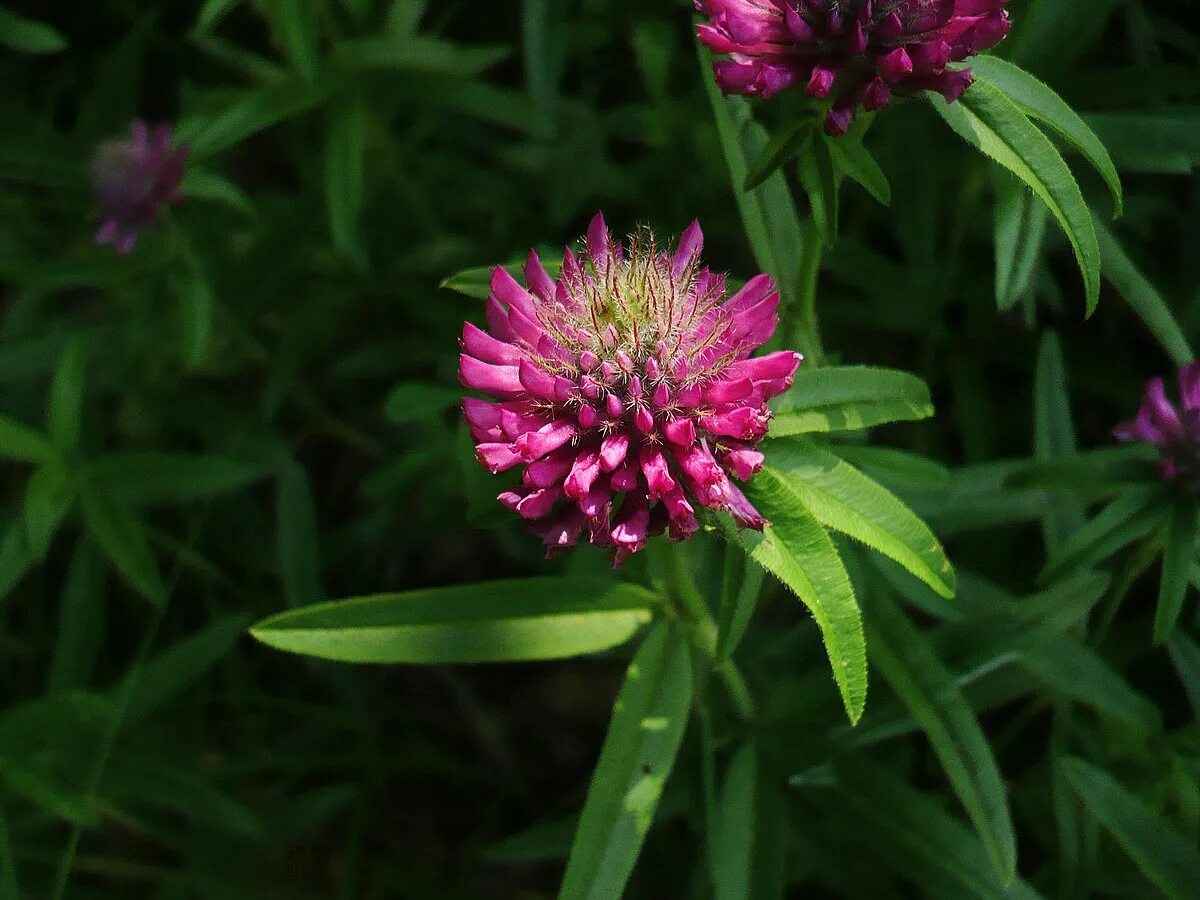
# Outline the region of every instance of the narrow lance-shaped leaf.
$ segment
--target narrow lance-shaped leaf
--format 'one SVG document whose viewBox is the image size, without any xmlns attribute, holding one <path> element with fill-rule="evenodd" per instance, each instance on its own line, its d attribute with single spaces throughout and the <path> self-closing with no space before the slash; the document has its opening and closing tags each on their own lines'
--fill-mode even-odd
<svg viewBox="0 0 1200 900">
<path fill-rule="evenodd" d="M 251 631 L 257 639 L 278 649 L 346 662 L 367 663 L 465 663 L 559 659 L 605 650 L 625 642 L 650 621 L 658 598 L 638 585 L 604 579 L 546 577 L 506 580 L 349 599 L 313 605 L 275 615 L 257 624 Z"/>
<path fill-rule="evenodd" d="M 929 389 L 921 379 L 902 371 L 873 367 L 831 367 L 811 368 L 801 365 L 791 389 L 773 402 L 774 417 L 771 423 L 771 437 L 781 437 L 805 433 L 857 430 L 895 421 L 918 421 L 933 416 L 934 409 Z"/>
<path fill-rule="evenodd" d="M 304 469 L 299 463 L 292 461 L 285 464 L 277 479 L 276 513 L 277 523 L 277 555 L 285 601 L 289 606 L 297 607 L 313 603 L 322 598 L 320 546 L 315 502 L 310 482 Z"/>
<path fill-rule="evenodd" d="M 871 596 L 868 621 L 871 652 L 883 674 L 925 732 L 948 777 L 1003 880 L 1012 881 L 1016 872 L 1016 839 L 1001 774 L 986 737 L 962 693 L 926 638 L 882 592 Z"/>
<path fill-rule="evenodd" d="M 128 676 L 136 679 L 125 715 L 126 724 L 133 723 L 162 707 L 177 695 L 200 679 L 202 675 L 228 654 L 243 635 L 250 619 L 242 614 L 233 614 L 219 619 L 164 650 L 145 664 L 141 670 Z"/>
<path fill-rule="evenodd" d="M 999 57 L 988 55 L 980 55 L 972 60 L 971 67 L 974 77 L 988 82 L 1002 92 L 1028 115 L 1047 125 L 1087 158 L 1104 180 L 1112 195 L 1116 218 L 1123 213 L 1123 191 L 1119 176 L 1110 154 L 1100 139 L 1081 117 L 1056 93 L 1047 85 L 1023 69 Z"/>
<path fill-rule="evenodd" d="M 37 431 L 13 419 L 0 415 L 0 457 L 18 462 L 41 463 L 54 459 L 56 455 L 56 451 L 47 438 Z"/>
<path fill-rule="evenodd" d="M 620 900 L 655 813 L 665 783 L 670 774 L 682 739 L 692 699 L 692 666 L 687 642 L 679 631 L 669 623 L 661 623 L 647 636 L 628 669 L 592 779 L 558 900 Z"/>
<path fill-rule="evenodd" d="M 1087 314 L 1091 314 L 1097 305 L 1100 288 L 1100 254 L 1092 215 L 1068 166 L 1052 143 L 1010 99 L 986 81 L 977 81 L 958 102 L 947 106 L 939 95 L 930 95 L 931 104 L 952 129 L 971 145 L 1028 184 L 1054 215 L 1072 245 L 1084 282 Z"/>
<path fill-rule="evenodd" d="M 60 360 L 52 381 L 47 406 L 47 431 L 51 440 L 59 451 L 64 454 L 74 450 L 79 441 L 81 432 L 85 381 L 86 347 L 82 339 L 78 337 L 70 341 Z"/>
<path fill-rule="evenodd" d="M 726 534 L 743 548 L 757 564 L 771 572 L 808 607 L 821 632 L 836 683 L 851 722 L 858 722 L 864 709 L 867 690 L 866 650 L 860 611 L 848 575 L 833 543 L 823 527 L 808 511 L 784 474 L 768 467 L 756 476 L 748 486 L 747 495 L 770 523 L 762 533 L 726 526 Z"/>
<path fill-rule="evenodd" d="M 69 47 L 67 40 L 58 30 L 42 22 L 20 16 L 4 8 L 0 8 L 0 45 L 22 52 L 34 54 L 47 54 L 59 52 Z"/>
<path fill-rule="evenodd" d="M 772 469 L 786 478 L 790 490 L 822 525 L 845 534 L 890 557 L 945 598 L 953 597 L 955 590 L 954 571 L 940 543 L 928 527 L 906 505 L 880 485 L 834 454 L 806 440 L 798 438 L 771 442 Z"/>
<path fill-rule="evenodd" d="M 59 606 L 57 634 L 47 680 L 46 691 L 51 694 L 89 687 L 94 666 L 104 641 L 106 614 L 105 574 L 103 564 L 93 542 L 86 534 L 79 539 L 64 582 Z"/>
<path fill-rule="evenodd" d="M 1077 448 L 1061 344 L 1053 331 L 1043 332 L 1038 354 L 1034 388 L 1034 454 L 1039 461 L 1048 461 L 1072 457 L 1076 454 Z M 1058 495 L 1043 520 L 1043 531 L 1048 552 L 1053 552 L 1064 540 L 1081 527 L 1084 521 L 1084 512 L 1080 505 L 1067 496 Z"/>
<path fill-rule="evenodd" d="M 329 107 L 325 152 L 325 194 L 329 214 L 330 230 L 334 245 L 342 255 L 360 269 L 366 266 L 366 258 L 359 225 L 364 196 L 367 107 L 361 93 L 354 92 Z"/>
<path fill-rule="evenodd" d="M 161 578 L 155 557 L 148 543 L 143 525 L 127 507 L 86 484 L 82 492 L 82 507 L 85 521 L 89 530 L 108 558 L 138 592 L 155 604 L 166 602 L 167 590 Z"/>
<path fill-rule="evenodd" d="M 38 468 L 27 481 L 24 502 L 24 518 L 29 549 L 38 558 L 45 557 L 53 537 L 72 506 L 75 496 L 74 485 L 65 467 L 54 463 L 49 463 Z"/>
<path fill-rule="evenodd" d="M 755 840 L 755 819 L 758 772 L 758 753 L 753 743 L 747 743 L 736 751 L 728 766 L 718 805 L 716 826 L 710 837 L 710 864 L 715 900 L 747 900 L 751 895 L 751 877 Z"/>
<path fill-rule="evenodd" d="M 998 309 L 1003 312 L 1011 310 L 1030 290 L 1045 236 L 1048 214 L 1046 207 L 1029 188 L 1001 170 L 996 169 L 996 197 L 994 213 L 994 246 L 996 262 L 996 299 Z"/>
<path fill-rule="evenodd" d="M 1138 269 L 1112 233 L 1097 220 L 1096 228 L 1101 250 L 1104 275 L 1149 330 L 1175 364 L 1181 367 L 1192 361 L 1195 356 L 1177 319 L 1164 299 L 1154 286 Z"/>
<path fill-rule="evenodd" d="M 1159 820 L 1138 798 L 1106 772 L 1075 758 L 1064 758 L 1060 764 L 1063 774 L 1092 814 L 1136 863 L 1139 871 L 1172 900 L 1193 900 L 1200 895 L 1200 857 L 1195 848 Z"/>
<path fill-rule="evenodd" d="M 1200 523 L 1200 509 L 1191 497 L 1175 501 L 1169 517 L 1162 562 L 1162 567 L 1154 625 L 1154 639 L 1156 643 L 1164 643 L 1170 636 L 1182 612 L 1192 567 L 1195 565 L 1195 553 L 1198 527 Z"/>
<path fill-rule="evenodd" d="M 1120 495 L 1076 532 L 1051 556 L 1038 579 L 1044 584 L 1055 580 L 1066 574 L 1083 570 L 1100 563 L 1130 544 L 1146 535 L 1166 518 L 1168 509 L 1159 491 L 1152 489 L 1142 489 Z"/>
<path fill-rule="evenodd" d="M 1175 630 L 1168 640 L 1169 654 L 1187 696 L 1194 715 L 1200 719 L 1200 648 L 1195 641 L 1181 630 Z"/>
</svg>

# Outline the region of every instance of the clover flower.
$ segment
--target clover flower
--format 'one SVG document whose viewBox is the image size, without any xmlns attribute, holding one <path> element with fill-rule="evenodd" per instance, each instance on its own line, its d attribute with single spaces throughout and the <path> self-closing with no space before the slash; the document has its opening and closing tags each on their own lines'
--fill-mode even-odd
<svg viewBox="0 0 1200 900">
<path fill-rule="evenodd" d="M 107 140 L 97 148 L 91 163 L 91 176 L 96 197 L 101 210 L 101 222 L 95 234 L 96 244 L 112 244 L 119 253 L 125 254 L 132 250 L 141 231 L 154 223 L 163 205 L 179 202 L 179 187 L 188 153 L 187 147 L 175 147 L 172 129 L 165 124 L 151 130 L 144 121 L 136 120 L 131 124 L 131 138 Z"/>
<path fill-rule="evenodd" d="M 933 89 L 953 103 L 973 81 L 970 71 L 949 69 L 948 63 L 964 60 L 1002 41 L 1011 26 L 1003 0 L 696 0 L 697 9 L 709 18 L 697 28 L 700 39 L 715 53 L 730 57 L 715 63 L 716 80 L 725 93 L 770 97 L 790 87 L 800 86 L 816 99 L 835 98 L 826 116 L 825 130 L 834 137 L 847 133 L 859 105 L 870 111 L 881 109 L 897 94 Z"/>
<path fill-rule="evenodd" d="M 1158 448 L 1162 455 L 1159 467 L 1164 480 L 1184 479 L 1200 490 L 1200 361 L 1193 361 L 1178 372 L 1178 382 L 1181 399 L 1180 408 L 1167 399 L 1163 378 L 1154 378 L 1146 386 L 1143 402 L 1134 419 L 1118 425 L 1114 432 L 1116 439 L 1125 442 L 1145 442 Z"/>
<path fill-rule="evenodd" d="M 494 269 L 486 311 L 487 330 L 464 324 L 459 374 L 462 383 L 499 401 L 466 398 L 463 407 L 480 462 L 494 473 L 521 468 L 521 483 L 497 499 L 531 522 L 551 553 L 577 544 L 582 538 L 613 551 L 615 565 L 644 547 L 648 538 L 667 530 L 674 541 L 686 540 L 699 529 L 695 505 L 727 511 L 741 527 L 761 529 L 766 523 L 731 478 L 746 481 L 763 466 L 764 456 L 755 447 L 766 435 L 770 415 L 765 402 L 790 387 L 802 356 L 789 350 L 750 358 L 776 331 L 779 294 L 771 277 L 756 276 L 730 298 L 722 275 L 711 273 L 699 260 L 704 237 L 694 221 L 673 251 L 661 250 L 648 230 L 637 234 L 627 249 L 611 238 L 602 215 L 595 216 L 579 256 L 567 248 L 559 278 L 551 278 L 534 252 L 524 265 L 525 288 L 502 267 Z"/>
</svg>

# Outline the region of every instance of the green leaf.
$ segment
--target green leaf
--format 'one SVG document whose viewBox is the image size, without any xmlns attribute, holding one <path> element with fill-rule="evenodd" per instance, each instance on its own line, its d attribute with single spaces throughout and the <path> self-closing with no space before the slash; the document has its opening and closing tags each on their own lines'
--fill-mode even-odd
<svg viewBox="0 0 1200 900">
<path fill-rule="evenodd" d="M 1163 297 L 1138 269 L 1109 230 L 1097 221 L 1096 228 L 1102 254 L 1104 275 L 1142 321 L 1176 365 L 1181 367 L 1192 361 L 1195 357 L 1183 330 Z"/>
<path fill-rule="evenodd" d="M 278 35 L 277 39 L 284 48 L 293 67 L 308 81 L 315 81 L 318 69 L 318 42 L 319 36 L 314 4 L 309 0 L 269 0 L 269 5 Z"/>
<path fill-rule="evenodd" d="M 265 828 L 257 813 L 214 786 L 204 777 L 181 766 L 164 763 L 156 756 L 123 750 L 108 761 L 101 792 L 116 805 L 135 804 L 139 807 L 164 810 L 186 817 L 187 821 L 208 826 L 232 837 L 261 841 L 266 837 Z"/>
<path fill-rule="evenodd" d="M 522 0 L 521 29 L 525 80 L 529 93 L 543 116 L 552 123 L 559 104 L 566 46 L 569 37 L 557 12 L 559 5 L 555 0 Z"/>
<path fill-rule="evenodd" d="M 89 460 L 84 467 L 85 477 L 100 491 L 120 502 L 135 506 L 171 505 L 209 498 L 237 491 L 264 477 L 268 472 L 263 466 L 219 456 L 155 451 L 135 451 L 103 455 Z"/>
<path fill-rule="evenodd" d="M 512 51 L 508 46 L 486 45 L 460 45 L 433 37 L 418 35 L 394 40 L 389 37 L 356 39 L 340 41 L 334 51 L 333 60 L 338 67 L 349 72 L 377 70 L 394 70 L 401 73 L 419 72 L 449 77 L 455 79 L 466 79 L 481 74 L 509 57 Z"/>
<path fill-rule="evenodd" d="M 277 533 L 276 544 L 278 564 L 286 602 L 289 607 L 300 607 L 322 600 L 320 542 L 316 506 L 310 482 L 303 466 L 290 460 L 281 470 L 277 479 L 276 506 Z"/>
<path fill-rule="evenodd" d="M 773 403 L 775 415 L 771 424 L 771 437 L 780 437 L 804 433 L 858 430 L 896 421 L 918 421 L 933 416 L 934 409 L 928 388 L 920 379 L 906 372 L 872 367 L 824 367 L 816 368 L 800 366 L 793 387 Z"/>
<path fill-rule="evenodd" d="M 1168 639 L 1169 654 L 1187 696 L 1195 717 L 1200 718 L 1200 648 L 1193 639 L 1181 630 L 1176 629 Z"/>
<path fill-rule="evenodd" d="M 951 783 L 1004 882 L 1010 882 L 1016 875 L 1016 840 L 1001 773 L 983 731 L 953 678 L 924 636 L 889 598 L 881 594 L 870 597 L 868 627 L 872 656 L 895 691 L 924 730 Z"/>
<path fill-rule="evenodd" d="M 244 1 L 242 0 L 206 0 L 197 15 L 193 30 L 196 34 L 206 34 L 212 31 L 227 14 Z"/>
<path fill-rule="evenodd" d="M 44 23 L 18 15 L 6 9 L 0 8 L 0 44 L 21 52 L 33 54 L 47 54 L 60 52 L 69 46 L 65 37 L 56 29 Z"/>
<path fill-rule="evenodd" d="M 367 262 L 360 227 L 365 185 L 365 163 L 367 108 L 364 97 L 357 91 L 334 103 L 329 107 L 325 151 L 325 193 L 333 245 L 359 269 L 365 268 Z"/>
<path fill-rule="evenodd" d="M 1167 516 L 1159 492 L 1153 489 L 1144 489 L 1120 495 L 1068 539 L 1051 555 L 1039 577 L 1039 582 L 1044 584 L 1058 579 L 1064 575 L 1080 571 L 1097 565 L 1148 533 Z"/>
<path fill-rule="evenodd" d="M 24 501 L 24 520 L 29 549 L 38 560 L 44 558 L 54 535 L 69 511 L 75 499 L 75 486 L 66 469 L 60 465 L 52 463 L 39 467 L 30 477 L 26 485 Z"/>
<path fill-rule="evenodd" d="M 628 668 L 591 783 L 558 898 L 562 900 L 619 900 L 652 822 L 663 787 L 670 775 L 685 729 L 692 698 L 692 668 L 687 642 L 675 627 L 662 622 L 649 633 Z"/>
<path fill-rule="evenodd" d="M 15 859 L 8 824 L 2 812 L 0 812 L 0 896 L 17 900 L 22 896 L 18 885 Z"/>
<path fill-rule="evenodd" d="M 1183 498 L 1175 502 L 1171 511 L 1166 536 L 1154 626 L 1154 641 L 1158 644 L 1165 643 L 1171 635 L 1182 612 L 1192 568 L 1194 564 L 1198 530 L 1200 526 L 1200 509 L 1192 498 Z"/>
<path fill-rule="evenodd" d="M 218 619 L 166 649 L 148 661 L 136 676 L 136 685 L 125 714 L 125 726 L 133 724 L 162 707 L 200 679 L 213 666 L 231 652 L 250 622 L 250 617 L 244 614 L 234 614 Z"/>
<path fill-rule="evenodd" d="M 106 599 L 104 570 L 92 541 L 85 535 L 78 540 L 62 589 L 56 638 L 47 680 L 46 694 L 57 694 L 88 687 L 92 679 L 94 667 L 104 640 Z"/>
<path fill-rule="evenodd" d="M 836 244 L 840 226 L 840 175 L 835 169 L 829 138 L 823 132 L 813 131 L 801 147 L 798 156 L 798 173 L 800 181 L 808 197 L 813 223 L 825 246 L 831 248 Z"/>
<path fill-rule="evenodd" d="M 1048 330 L 1043 332 L 1038 354 L 1034 390 L 1034 455 L 1038 460 L 1046 462 L 1077 456 L 1077 446 L 1061 345 L 1055 332 Z M 1058 494 L 1044 517 L 1043 526 L 1047 551 L 1051 553 L 1084 524 L 1084 512 L 1080 504 L 1068 496 Z"/>
<path fill-rule="evenodd" d="M 247 216 L 251 216 L 256 212 L 252 202 L 242 189 L 228 178 L 213 171 L 197 165 L 189 165 L 180 183 L 180 192 L 188 199 L 206 200 L 220 203 Z"/>
<path fill-rule="evenodd" d="M 1011 310 L 1030 290 L 1044 240 L 1048 218 L 1047 210 L 1030 189 L 1000 170 L 996 170 L 996 200 L 994 212 L 994 242 L 996 265 L 996 293 L 997 307 L 1002 313 Z"/>
<path fill-rule="evenodd" d="M 769 453 L 773 472 L 786 480 L 788 488 L 813 516 L 825 527 L 844 533 L 891 558 L 928 585 L 942 597 L 951 598 L 955 591 L 955 574 L 940 543 L 926 525 L 894 495 L 834 454 L 803 439 L 772 441 Z"/>
<path fill-rule="evenodd" d="M 1190 900 L 1200 896 L 1200 858 L 1195 849 L 1158 819 L 1129 791 L 1104 771 L 1075 758 L 1064 758 L 1060 764 L 1063 774 L 1091 813 L 1135 862 L 1140 872 L 1169 897 L 1178 900 Z"/>
<path fill-rule="evenodd" d="M 190 368 L 199 367 L 206 359 L 212 338 L 216 307 L 216 302 L 207 278 L 197 265 L 193 265 L 171 274 L 170 283 L 179 303 L 183 359 Z"/>
<path fill-rule="evenodd" d="M 7 758 L 0 752 L 0 782 L 10 791 L 24 798 L 44 812 L 54 817 L 85 826 L 95 825 L 100 819 L 93 799 L 86 795 L 70 789 L 39 769 L 12 758 Z"/>
<path fill-rule="evenodd" d="M 87 527 L 107 557 L 137 591 L 158 606 L 166 601 L 167 589 L 160 576 L 156 559 L 148 544 L 143 526 L 126 505 L 85 484 L 82 493 L 82 508 Z"/>
<path fill-rule="evenodd" d="M 462 389 L 427 382 L 409 381 L 397 385 L 389 394 L 385 402 L 385 415 L 393 422 L 401 424 L 434 419 L 462 401 Z"/>
<path fill-rule="evenodd" d="M 804 239 L 794 202 L 786 180 L 778 171 L 753 191 L 743 190 L 749 171 L 749 161 L 760 157 L 769 141 L 766 131 L 754 121 L 749 104 L 742 97 L 724 97 L 715 82 L 712 68 L 713 56 L 697 42 L 697 51 L 703 78 L 713 112 L 718 135 L 745 232 L 759 269 L 776 277 L 786 304 L 797 296 Z"/>
<path fill-rule="evenodd" d="M 756 787 L 758 767 L 758 754 L 753 743 L 746 743 L 738 749 L 729 763 L 718 806 L 718 818 L 713 832 L 710 837 L 710 863 L 714 892 L 714 900 L 749 900 L 755 840 Z"/>
<path fill-rule="evenodd" d="M 76 337 L 69 342 L 60 360 L 52 381 L 47 404 L 47 431 L 50 439 L 60 453 L 67 454 L 74 450 L 78 444 L 81 435 L 85 381 L 86 347 L 81 338 Z"/>
<path fill-rule="evenodd" d="M 22 520 L 14 517 L 0 536 L 0 601 L 3 601 L 24 576 L 34 565 L 36 561 L 27 544 L 26 529 Z"/>
<path fill-rule="evenodd" d="M 841 789 L 830 798 L 819 796 L 820 809 L 831 809 L 833 819 L 843 816 L 855 846 L 870 846 L 884 864 L 902 875 L 908 883 L 930 888 L 928 896 L 957 900 L 974 897 L 983 900 L 1042 900 L 1041 895 L 1020 880 L 1004 883 L 983 845 L 967 828 L 928 793 L 911 788 L 906 779 L 896 777 L 894 769 L 880 767 L 863 757 L 850 757 L 837 766 L 837 774 Z M 934 884 L 944 887 L 939 893 L 932 892 Z"/>
<path fill-rule="evenodd" d="M 726 534 L 746 551 L 754 561 L 772 573 L 808 607 L 821 632 L 836 682 L 851 723 L 858 722 L 864 709 L 867 690 L 866 652 L 860 611 L 846 570 L 828 534 L 806 508 L 792 486 L 792 479 L 772 468 L 767 468 L 752 479 L 747 491 L 749 499 L 770 523 L 761 534 L 750 530 L 734 531 L 732 524 L 726 526 Z"/>
<path fill-rule="evenodd" d="M 318 604 L 278 614 L 257 624 L 251 631 L 258 640 L 278 649 L 346 662 L 367 663 L 428 663 L 520 661 L 557 659 L 597 652 L 621 645 L 651 619 L 656 597 L 640 586 L 603 579 L 546 577 L 508 580 L 363 597 Z"/>
<path fill-rule="evenodd" d="M 785 165 L 791 155 L 795 155 L 802 143 L 810 138 L 813 127 L 812 121 L 797 119 L 774 135 L 755 161 L 750 166 L 741 190 L 748 193 L 755 190 Z"/>
<path fill-rule="evenodd" d="M 307 111 L 325 100 L 331 88 L 326 84 L 313 85 L 302 82 L 285 82 L 264 88 L 239 92 L 233 101 L 225 103 L 213 114 L 187 117 L 179 126 L 179 140 L 188 144 L 197 159 L 202 159 L 231 148 L 251 136 Z"/>
<path fill-rule="evenodd" d="M 722 589 L 714 666 L 718 667 L 729 661 L 749 625 L 758 602 L 765 571 L 734 544 L 725 544 Z"/>
<path fill-rule="evenodd" d="M 1200 107 L 1189 107 L 1154 109 L 1087 115 L 1086 120 L 1110 150 L 1118 168 L 1123 171 L 1139 173 L 1188 175 L 1200 164 Z"/>
<path fill-rule="evenodd" d="M 1071 243 L 1084 281 L 1087 315 L 1091 315 L 1098 302 L 1100 287 L 1100 255 L 1093 218 L 1083 198 L 1078 185 L 1058 150 L 1013 102 L 986 81 L 978 81 L 969 88 L 958 102 L 947 105 L 939 95 L 928 94 L 932 106 L 952 129 L 971 145 L 1025 182 L 1049 208 Z"/>
<path fill-rule="evenodd" d="M 1147 736 L 1160 728 L 1160 718 L 1154 705 L 1134 689 L 1098 654 L 1082 642 L 1068 635 L 1040 633 L 1015 644 L 1019 657 L 1019 664 L 1058 696 L 1069 698 L 1090 707 L 1098 713 L 1128 726 Z"/>
<path fill-rule="evenodd" d="M 892 194 L 891 187 L 886 175 L 880 166 L 862 142 L 861 135 L 856 135 L 852 132 L 843 138 L 825 139 L 836 169 L 863 187 L 883 206 L 890 206 Z"/>
<path fill-rule="evenodd" d="M 489 265 L 467 269 L 445 278 L 439 286 L 475 299 L 486 299 L 490 292 L 490 280 L 496 265 Z M 523 278 L 523 261 L 506 264 L 504 268 L 515 278 L 519 280 Z M 561 267 L 561 261 L 544 259 L 543 264 L 551 278 L 557 277 Z"/>
<path fill-rule="evenodd" d="M 54 460 L 56 456 L 55 449 L 41 433 L 15 420 L 0 415 L 0 456 L 15 461 L 39 464 Z"/>
<path fill-rule="evenodd" d="M 1119 176 L 1108 151 L 1100 139 L 1080 116 L 1051 88 L 1021 68 L 999 57 L 981 54 L 971 60 L 971 69 L 976 79 L 986 81 L 1003 93 L 1028 115 L 1049 126 L 1078 151 L 1084 155 L 1105 181 L 1113 198 L 1116 218 L 1123 214 L 1123 192 Z"/>
<path fill-rule="evenodd" d="M 574 834 L 577 828 L 579 819 L 578 814 L 565 817 L 538 822 L 519 832 L 484 849 L 480 855 L 489 862 L 504 864 L 518 864 L 566 858 L 569 854 Z"/>
</svg>

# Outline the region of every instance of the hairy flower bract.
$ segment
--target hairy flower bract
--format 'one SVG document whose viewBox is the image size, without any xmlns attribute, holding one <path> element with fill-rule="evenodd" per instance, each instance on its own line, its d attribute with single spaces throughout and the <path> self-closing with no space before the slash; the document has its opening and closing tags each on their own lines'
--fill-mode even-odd
<svg viewBox="0 0 1200 900">
<path fill-rule="evenodd" d="M 972 82 L 970 70 L 947 68 L 951 62 L 961 61 L 1002 41 L 1011 26 L 1003 0 L 697 0 L 697 7 L 709 20 L 697 27 L 700 39 L 715 53 L 730 57 L 715 63 L 716 80 L 725 93 L 757 95 L 767 98 L 796 85 L 816 99 L 835 98 L 824 123 L 827 133 L 840 136 L 849 129 L 859 104 L 870 111 L 886 107 L 895 93 L 934 90 L 953 103 Z"/>
<path fill-rule="evenodd" d="M 160 125 L 152 130 L 144 121 L 136 120 L 131 124 L 131 138 L 109 140 L 99 145 L 92 159 L 91 172 L 94 190 L 101 212 L 101 221 L 95 235 L 96 244 L 112 244 L 120 254 L 132 251 L 141 231 L 153 224 L 163 206 L 180 200 L 179 187 L 188 154 L 187 147 L 175 147 L 173 131 L 169 125 Z"/>
<path fill-rule="evenodd" d="M 766 436 L 769 417 L 766 401 L 789 388 L 802 356 L 789 350 L 750 358 L 776 331 L 779 294 L 772 279 L 762 274 L 728 297 L 724 277 L 705 268 L 700 259 L 703 238 L 699 223 L 691 224 L 672 251 L 660 248 L 647 230 L 636 235 L 628 248 L 611 238 L 602 215 L 595 216 L 580 255 L 567 248 L 559 278 L 551 278 L 535 252 L 524 265 L 525 288 L 502 267 L 494 269 L 486 311 L 487 329 L 464 325 L 459 377 L 464 385 L 496 398 L 497 403 L 468 397 L 463 406 L 480 462 L 494 473 L 520 468 L 520 484 L 497 498 L 533 524 L 551 553 L 584 539 L 612 549 L 616 563 L 643 548 L 649 536 L 668 530 L 673 540 L 685 540 L 697 531 L 696 505 L 729 512 L 740 526 L 761 529 L 765 522 L 732 479 L 747 481 L 764 463 L 756 446 Z"/>
</svg>

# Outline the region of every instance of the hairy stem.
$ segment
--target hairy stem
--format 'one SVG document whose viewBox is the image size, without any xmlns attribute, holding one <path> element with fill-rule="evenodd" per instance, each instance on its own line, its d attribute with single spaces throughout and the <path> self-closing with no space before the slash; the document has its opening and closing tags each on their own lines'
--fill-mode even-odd
<svg viewBox="0 0 1200 900">
<path fill-rule="evenodd" d="M 668 599 L 677 613 L 693 646 L 722 683 L 739 717 L 748 721 L 755 717 L 755 705 L 747 683 L 734 662 L 729 660 L 718 663 L 716 659 L 718 628 L 708 605 L 698 590 L 681 545 L 673 543 L 661 543 L 662 573 L 666 582 Z"/>
</svg>

